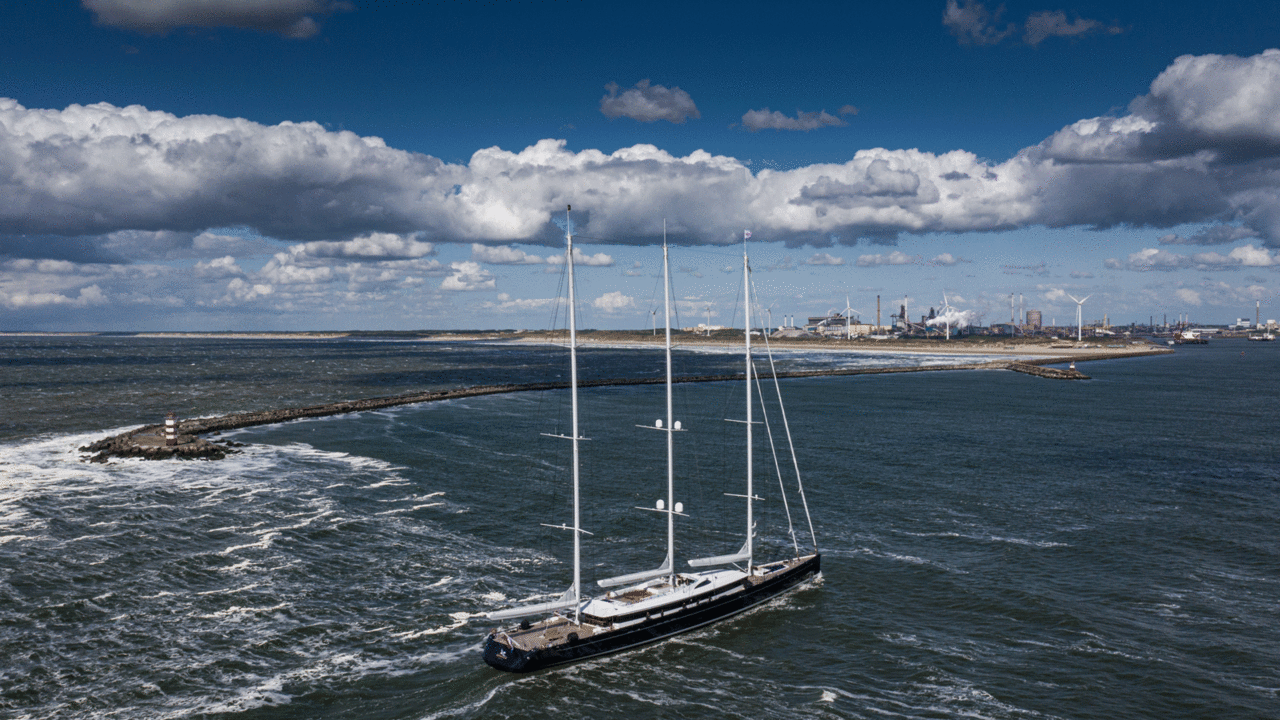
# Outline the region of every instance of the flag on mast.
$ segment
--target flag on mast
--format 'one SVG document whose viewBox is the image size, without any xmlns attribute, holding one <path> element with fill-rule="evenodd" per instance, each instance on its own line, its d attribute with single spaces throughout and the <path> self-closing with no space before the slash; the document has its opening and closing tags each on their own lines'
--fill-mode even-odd
<svg viewBox="0 0 1280 720">
<path fill-rule="evenodd" d="M 747 230 L 744 230 L 744 239 L 749 239 L 752 235 L 751 231 Z"/>
</svg>

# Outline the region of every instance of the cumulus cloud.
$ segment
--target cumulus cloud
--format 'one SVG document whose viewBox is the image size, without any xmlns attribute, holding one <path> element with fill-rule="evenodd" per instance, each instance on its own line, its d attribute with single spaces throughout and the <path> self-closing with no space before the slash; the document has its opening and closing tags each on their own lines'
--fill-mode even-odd
<svg viewBox="0 0 1280 720">
<path fill-rule="evenodd" d="M 403 236 L 391 233 L 372 233 L 347 241 L 317 241 L 300 244 L 291 250 L 296 254 L 320 258 L 350 258 L 372 260 L 404 259 L 419 258 L 434 254 L 436 248 L 430 243 L 419 241 L 409 236 Z"/>
<path fill-rule="evenodd" d="M 1056 304 L 1064 301 L 1068 299 L 1068 294 L 1063 288 L 1049 288 L 1046 292 L 1042 293 L 1042 297 L 1049 303 Z"/>
<path fill-rule="evenodd" d="M 992 14 L 984 3 L 971 0 L 948 0 L 943 15 L 943 23 L 961 44 L 984 45 L 995 45 L 1016 34 L 1019 28 L 1017 23 L 1002 24 L 1001 17 L 1005 8 L 1001 4 Z M 1069 21 L 1064 11 L 1043 11 L 1030 14 L 1023 26 L 1023 42 L 1034 47 L 1050 37 L 1076 38 L 1097 33 L 1118 34 L 1124 32 L 1123 28 L 1098 21 L 1079 17 Z"/>
<path fill-rule="evenodd" d="M 962 44 L 993 45 L 1014 34 L 1017 29 L 1016 25 L 1011 23 L 1002 28 L 996 27 L 1005 8 L 1001 5 L 993 15 L 983 3 L 972 0 L 948 0 L 943 15 L 943 23 L 948 29 Z"/>
<path fill-rule="evenodd" d="M 388 149 L 380 139 L 327 131 L 315 123 L 284 123 L 273 126 L 213 116 L 178 117 L 136 106 L 121 108 L 103 103 L 90 106 L 73 105 L 62 111 L 28 110 L 10 99 L 0 101 L 0 232 L 37 234 L 92 235 L 128 230 L 198 232 L 209 228 L 243 226 L 282 239 L 328 239 L 371 232 L 445 231 L 444 227 L 420 213 L 423 194 L 447 195 L 455 184 L 451 169 L 432 157 Z M 484 213 L 483 202 L 464 209 L 463 214 Z M 507 222 L 501 211 L 492 218 L 497 226 Z M 439 206 L 462 202 L 443 199 Z"/>
<path fill-rule="evenodd" d="M 491 290 L 495 288 L 496 281 L 493 275 L 481 267 L 479 263 L 468 261 L 450 263 L 453 272 L 441 284 L 441 289 L 451 291 L 470 291 Z"/>
<path fill-rule="evenodd" d="M 1184 255 L 1157 248 L 1146 248 L 1136 253 L 1130 254 L 1126 260 L 1109 259 L 1104 263 L 1108 269 L 1139 271 L 1171 271 L 1185 269 L 1193 269 L 1202 271 L 1268 267 L 1280 265 L 1280 257 L 1265 248 L 1259 248 L 1249 244 L 1235 248 L 1225 255 L 1215 252 L 1199 253 Z"/>
<path fill-rule="evenodd" d="M 1234 248 L 1227 256 L 1229 260 L 1238 261 L 1243 267 L 1268 267 L 1280 264 L 1280 256 L 1274 255 L 1267 249 L 1255 247 L 1251 244 Z"/>
<path fill-rule="evenodd" d="M 512 298 L 508 293 L 500 293 L 497 298 L 497 302 L 487 301 L 481 303 L 480 307 L 487 310 L 502 312 L 519 312 L 544 309 L 566 304 L 565 300 L 561 298 L 536 298 L 526 299 Z"/>
<path fill-rule="evenodd" d="M 1185 303 L 1195 306 L 1199 306 L 1203 304 L 1199 293 L 1194 290 L 1185 288 L 1181 288 L 1176 291 L 1177 297 Z"/>
<path fill-rule="evenodd" d="M 592 301 L 592 306 L 598 310 L 607 313 L 616 313 L 628 309 L 632 309 L 636 306 L 633 298 L 625 295 L 620 291 L 614 291 L 606 293 Z"/>
<path fill-rule="evenodd" d="M 223 298 L 222 302 L 240 301 L 246 302 L 269 294 L 282 301 L 295 302 L 312 302 L 317 295 L 339 286 L 349 293 L 375 292 L 392 288 L 422 284 L 424 276 L 447 276 L 453 269 L 428 256 L 434 254 L 434 246 L 408 237 L 377 233 L 347 241 L 319 241 L 295 244 L 280 252 L 275 252 L 257 273 L 246 274 L 246 282 L 272 286 L 272 292 L 246 292 L 244 288 Z"/>
<path fill-rule="evenodd" d="M 82 0 L 82 5 L 94 13 L 96 22 L 102 25 L 127 29 L 146 34 L 164 34 L 180 27 L 232 27 L 274 33 L 293 38 L 308 38 L 320 32 L 316 17 L 353 9 L 351 3 L 338 0 Z"/>
<path fill-rule="evenodd" d="M 935 266 L 953 266 L 967 261 L 961 258 L 956 257 L 949 253 L 943 253 L 926 262 L 926 265 Z"/>
<path fill-rule="evenodd" d="M 301 259 L 298 255 L 287 253 L 279 253 L 259 271 L 258 276 L 268 280 L 274 284 L 289 286 L 293 285 L 312 286 L 328 283 L 334 278 L 334 268 L 328 265 L 309 265 L 297 261 Z"/>
<path fill-rule="evenodd" d="M 744 161 L 697 150 L 681 158 L 650 145 L 572 152 L 559 140 L 544 140 L 517 152 L 485 147 L 461 165 L 387 147 L 380 139 L 327 130 L 315 123 L 262 124 L 212 116 L 179 117 L 135 106 L 74 105 L 62 110 L 30 110 L 11 100 L 0 100 L 0 255 L 117 263 L 139 258 L 251 256 L 238 246 L 263 236 L 304 244 L 293 264 L 325 258 L 355 261 L 425 260 L 439 243 L 559 245 L 562 233 L 552 220 L 571 202 L 578 231 L 614 244 L 649 244 L 662 235 L 662 219 L 680 243 L 721 245 L 737 241 L 745 225 L 763 240 L 799 245 L 891 243 L 902 233 L 998 231 L 1031 226 L 1172 228 L 1193 222 L 1213 227 L 1189 238 L 1224 244 L 1253 234 L 1264 247 L 1280 247 L 1280 49 L 1250 57 L 1206 56 L 1178 58 L 1122 116 L 1080 120 L 999 164 L 962 150 L 938 154 L 916 150 L 862 149 L 844 162 L 755 171 Z M 213 228 L 246 228 L 250 238 L 235 238 Z"/>
<path fill-rule="evenodd" d="M 221 299 L 221 303 L 241 303 L 250 302 L 272 294 L 274 290 L 273 285 L 261 283 L 251 283 L 242 278 L 234 278 L 228 283 L 226 295 Z"/>
<path fill-rule="evenodd" d="M 508 246 L 489 246 L 478 244 L 472 244 L 472 261 L 490 264 L 541 264 L 546 262 L 542 257 L 530 254 L 516 248 Z"/>
<path fill-rule="evenodd" d="M 844 259 L 840 257 L 836 257 L 829 254 L 820 252 L 813 255 L 805 262 L 809 265 L 844 265 Z"/>
<path fill-rule="evenodd" d="M 861 255 L 856 262 L 857 267 L 871 267 L 887 265 L 901 265 L 914 264 L 919 262 L 920 258 L 917 256 L 908 255 L 900 251 L 893 251 L 887 254 L 869 254 Z"/>
<path fill-rule="evenodd" d="M 1056 160 L 1071 162 L 1123 163 L 1183 160 L 1172 167 L 1201 173 L 1239 162 L 1273 158 L 1280 154 L 1280 50 L 1272 49 L 1251 57 L 1212 55 L 1179 57 L 1152 82 L 1149 93 L 1130 102 L 1128 116 L 1082 120 L 1060 131 L 1039 146 Z M 1246 176 L 1243 183 L 1258 182 L 1259 178 Z M 1260 169 L 1270 175 L 1272 167 Z"/>
<path fill-rule="evenodd" d="M 662 119 L 677 124 L 683 124 L 688 118 L 699 119 L 701 115 L 690 95 L 679 87 L 667 88 L 661 85 L 651 85 L 649 79 L 643 79 L 636 86 L 619 94 L 620 86 L 612 81 L 606 85 L 607 94 L 601 98 L 600 110 L 608 118 L 628 117 L 643 122 L 654 122 Z"/>
<path fill-rule="evenodd" d="M 578 247 L 574 247 L 574 262 L 575 266 L 611 266 L 614 262 L 613 258 L 609 255 L 603 252 L 592 255 L 587 255 Z M 547 257 L 547 263 L 554 265 L 563 265 L 565 261 L 564 255 L 552 255 Z"/>
<path fill-rule="evenodd" d="M 60 306 L 80 308 L 92 305 L 101 305 L 107 303 L 107 298 L 97 284 L 79 288 L 79 294 L 73 297 L 65 294 L 53 292 L 40 292 L 32 293 L 23 291 L 7 292 L 0 289 L 0 304 L 7 308 L 20 310 L 37 308 L 47 306 Z"/>
<path fill-rule="evenodd" d="M 938 198 L 938 189 L 929 181 L 922 182 L 919 174 L 908 168 L 897 167 L 886 158 L 875 158 L 866 163 L 861 173 L 846 173 L 844 178 L 821 175 L 813 182 L 801 188 L 800 197 L 791 201 L 797 204 L 837 204 L 851 207 L 868 204 L 891 204 L 911 203 L 915 200 L 934 203 Z"/>
<path fill-rule="evenodd" d="M 237 263 L 233 256 L 224 256 L 224 257 L 204 262 L 198 262 L 193 268 L 193 272 L 200 277 L 218 278 L 243 277 L 245 272 Z"/>
<path fill-rule="evenodd" d="M 779 111 L 772 111 L 766 107 L 760 110 L 750 110 L 742 116 L 742 124 L 748 131 L 755 132 L 763 129 L 808 131 L 824 127 L 839 126 L 846 126 L 847 122 L 824 111 L 806 112 L 797 110 L 796 117 L 789 117 Z M 846 110 L 856 115 L 857 109 L 847 105 L 842 108 L 842 113 Z"/>
<path fill-rule="evenodd" d="M 1068 21 L 1065 13 L 1059 10 L 1034 13 L 1029 16 L 1025 24 L 1023 39 L 1026 44 L 1034 46 L 1050 37 L 1058 37 L 1075 38 L 1090 34 L 1105 32 L 1111 34 L 1123 33 L 1123 28 L 1116 26 L 1108 26 L 1098 21 L 1078 17 L 1072 21 Z"/>
</svg>

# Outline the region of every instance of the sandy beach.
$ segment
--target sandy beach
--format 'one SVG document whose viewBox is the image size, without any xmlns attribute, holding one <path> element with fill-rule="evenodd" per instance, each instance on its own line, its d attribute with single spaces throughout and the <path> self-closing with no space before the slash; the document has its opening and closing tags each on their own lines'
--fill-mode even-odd
<svg viewBox="0 0 1280 720">
<path fill-rule="evenodd" d="M 766 343 L 771 350 L 840 353 L 904 353 L 965 356 L 1005 356 L 1034 358 L 1042 361 L 1046 358 L 1060 358 L 1062 362 L 1077 360 L 1129 357 L 1174 352 L 1171 348 L 1145 341 L 1119 340 L 1093 340 L 1082 342 L 967 337 L 953 340 L 915 339 L 875 340 L 864 338 L 847 339 L 811 338 L 769 338 Z M 578 344 L 617 347 L 646 347 L 663 345 L 664 337 L 632 332 L 610 332 L 592 331 L 578 334 Z M 715 347 L 730 351 L 742 347 L 741 337 L 708 337 L 681 333 L 673 337 L 673 347 Z M 482 339 L 503 339 L 531 343 L 563 343 L 567 339 L 564 332 L 531 332 L 515 334 L 494 334 Z M 767 340 L 753 337 L 753 346 L 763 350 Z"/>
</svg>

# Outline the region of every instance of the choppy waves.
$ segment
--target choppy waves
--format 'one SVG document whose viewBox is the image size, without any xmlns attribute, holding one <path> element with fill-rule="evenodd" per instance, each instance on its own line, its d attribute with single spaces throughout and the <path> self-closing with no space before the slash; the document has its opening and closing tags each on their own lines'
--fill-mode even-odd
<svg viewBox="0 0 1280 720">
<path fill-rule="evenodd" d="M 436 628 L 434 650 L 458 653 L 477 642 L 440 598 L 448 592 L 469 592 L 481 580 L 469 538 L 454 538 L 436 520 L 449 506 L 445 492 L 405 492 L 399 469 L 382 461 L 300 445 L 254 446 L 224 462 L 121 461 L 101 466 L 78 462 L 74 448 L 87 438 L 60 436 L 0 449 L 6 480 L 0 493 L 1 647 L 6 649 L 0 696 L 3 714 L 20 717 L 188 717 L 286 705 L 296 698 L 325 693 L 334 680 L 346 684 L 415 673 L 435 661 L 424 655 L 423 629 Z M 398 510 L 393 519 L 382 514 L 388 506 Z"/>
<path fill-rule="evenodd" d="M 647 648 L 527 677 L 492 672 L 478 658 L 489 611 L 562 593 L 568 575 L 564 534 L 539 525 L 563 522 L 567 511 L 563 443 L 538 436 L 552 393 L 493 396 L 240 430 L 230 436 L 248 445 L 225 461 L 83 461 L 76 448 L 109 433 L 27 432 L 0 447 L 0 716 L 18 718 L 358 717 L 363 718 L 607 717 L 1104 719 L 1162 717 L 1273 718 L 1280 711 L 1280 548 L 1273 539 L 1280 512 L 1280 412 L 1255 397 L 1276 365 L 1249 352 L 1102 363 L 1089 383 L 1059 383 L 1004 373 L 931 373 L 793 380 L 784 388 L 824 558 L 824 581 L 739 618 Z M 662 548 L 646 508 L 665 479 L 651 435 L 632 426 L 661 415 L 658 389 L 631 386 L 583 393 L 590 437 L 584 471 L 589 500 L 587 566 L 600 576 L 645 567 Z M 721 512 L 713 502 L 740 471 L 691 452 L 678 475 L 690 515 L 678 543 L 694 543 L 693 524 Z M 725 426 L 721 387 L 682 387 L 686 443 Z M 524 363 L 470 349 L 472 366 Z M 762 546 L 773 506 L 759 503 Z M 593 359 L 626 363 L 624 354 L 601 351 Z M 629 366 L 601 371 L 607 377 L 642 372 Z M 379 373 L 396 365 L 380 355 Z"/>
</svg>

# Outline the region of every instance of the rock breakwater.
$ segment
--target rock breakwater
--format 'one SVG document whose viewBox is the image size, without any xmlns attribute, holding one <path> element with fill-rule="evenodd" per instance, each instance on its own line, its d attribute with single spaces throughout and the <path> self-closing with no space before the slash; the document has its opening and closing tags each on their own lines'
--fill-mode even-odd
<svg viewBox="0 0 1280 720">
<path fill-rule="evenodd" d="M 105 462 L 112 457 L 156 459 L 182 458 L 189 459 L 219 459 L 235 451 L 236 443 L 208 441 L 200 436 L 248 427 L 423 403 L 494 394 L 564 389 L 570 387 L 567 381 L 537 383 L 484 385 L 355 400 L 319 405 L 233 414 L 215 417 L 186 419 L 177 424 L 178 444 L 165 445 L 162 425 L 150 425 L 104 439 L 80 448 L 81 452 L 94 454 L 88 461 Z M 1114 353 L 1100 353 L 1096 356 L 1079 355 L 1069 358 L 1043 358 L 995 361 L 952 365 L 866 368 L 846 368 L 780 372 L 779 378 L 793 378 L 968 370 L 1011 370 L 1053 379 L 1089 379 L 1082 372 L 1044 366 L 1066 362 L 1116 358 Z M 665 379 L 656 377 L 580 381 L 579 387 L 592 387 L 661 384 Z M 742 381 L 743 374 L 725 374 L 676 377 L 674 383 Z M 1166 353 L 1162 348 L 1153 352 L 1133 351 L 1124 356 Z"/>
</svg>

